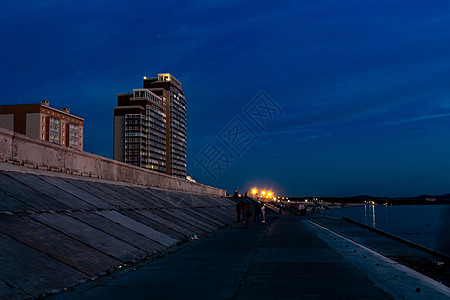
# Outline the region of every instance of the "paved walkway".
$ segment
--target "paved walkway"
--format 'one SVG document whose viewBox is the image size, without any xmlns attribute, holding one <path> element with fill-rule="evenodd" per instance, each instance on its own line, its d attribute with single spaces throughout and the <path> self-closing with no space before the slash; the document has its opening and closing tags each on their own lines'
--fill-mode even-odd
<svg viewBox="0 0 450 300">
<path fill-rule="evenodd" d="M 431 284 L 409 276 L 407 270 L 398 270 L 398 266 L 372 253 L 367 249 L 360 248 L 347 242 L 343 243 L 340 237 L 310 224 L 304 218 L 289 216 L 275 216 L 268 219 L 267 224 L 257 223 L 250 228 L 244 228 L 239 224 L 214 232 L 204 239 L 192 241 L 189 245 L 174 253 L 129 272 L 78 286 L 73 290 L 54 295 L 51 299 L 234 299 L 399 299 L 448 299 L 449 294 L 445 295 L 445 289 L 428 288 Z M 394 278 L 402 283 L 396 285 L 392 278 L 389 282 L 376 276 Z M 419 293 L 417 289 L 417 280 L 422 283 Z"/>
</svg>

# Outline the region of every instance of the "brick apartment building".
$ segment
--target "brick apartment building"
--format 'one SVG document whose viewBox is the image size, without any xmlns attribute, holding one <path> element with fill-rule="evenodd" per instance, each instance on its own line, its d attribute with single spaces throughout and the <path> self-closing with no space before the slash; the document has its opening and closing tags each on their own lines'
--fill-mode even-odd
<svg viewBox="0 0 450 300">
<path fill-rule="evenodd" d="M 83 123 L 84 119 L 70 114 L 69 108 L 64 108 L 60 110 L 50 107 L 48 100 L 42 100 L 40 104 L 3 105 L 0 105 L 0 127 L 23 134 L 31 138 L 42 140 L 83 151 Z"/>
</svg>

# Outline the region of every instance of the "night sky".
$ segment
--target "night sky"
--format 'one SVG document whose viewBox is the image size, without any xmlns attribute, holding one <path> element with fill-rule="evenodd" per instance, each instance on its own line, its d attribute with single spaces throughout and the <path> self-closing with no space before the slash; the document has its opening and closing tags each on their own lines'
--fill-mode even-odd
<svg viewBox="0 0 450 300">
<path fill-rule="evenodd" d="M 236 186 L 241 192 L 254 186 L 272 189 L 279 196 L 349 196 L 367 194 L 375 196 L 411 196 L 423 194 L 444 194 L 450 191 L 450 1 L 436 1 L 258 1 L 249 3 L 241 1 L 3 1 L 0 5 L 0 48 L 1 104 L 39 103 L 41 99 L 48 99 L 54 108 L 70 107 L 72 113 L 85 119 L 84 151 L 112 158 L 113 146 L 113 111 L 119 93 L 131 92 L 133 88 L 141 88 L 143 76 L 152 77 L 159 73 L 170 73 L 180 80 L 187 99 L 188 153 L 188 174 L 199 182 L 232 191 Z"/>
</svg>

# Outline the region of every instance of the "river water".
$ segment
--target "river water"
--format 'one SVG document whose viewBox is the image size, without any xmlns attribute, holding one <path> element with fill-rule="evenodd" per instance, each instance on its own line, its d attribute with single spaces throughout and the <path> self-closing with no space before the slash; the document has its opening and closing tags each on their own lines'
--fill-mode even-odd
<svg viewBox="0 0 450 300">
<path fill-rule="evenodd" d="M 450 256 L 450 205 L 400 205 L 392 206 L 364 205 L 366 206 L 351 207 L 339 209 L 324 210 L 323 214 L 339 217 L 344 216 L 384 231 L 407 240 Z"/>
</svg>

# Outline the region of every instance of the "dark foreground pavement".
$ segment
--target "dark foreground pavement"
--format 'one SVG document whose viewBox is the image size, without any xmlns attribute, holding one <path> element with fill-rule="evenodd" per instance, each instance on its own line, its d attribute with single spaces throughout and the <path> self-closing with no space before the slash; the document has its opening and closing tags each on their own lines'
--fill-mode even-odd
<svg viewBox="0 0 450 300">
<path fill-rule="evenodd" d="M 174 253 L 134 270 L 78 286 L 73 290 L 54 295 L 49 299 L 254 299 L 422 299 L 448 299 L 448 290 L 436 283 L 399 267 L 382 257 L 356 245 L 348 246 L 349 242 L 342 243 L 341 238 L 311 225 L 306 219 L 290 216 L 274 216 L 264 224 L 260 223 L 252 224 L 252 228 L 243 228 L 242 224 L 237 224 L 213 233 L 204 239 L 192 241 L 189 245 Z"/>
</svg>

